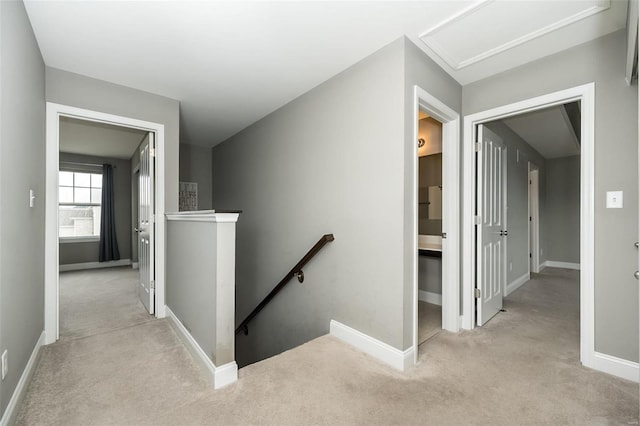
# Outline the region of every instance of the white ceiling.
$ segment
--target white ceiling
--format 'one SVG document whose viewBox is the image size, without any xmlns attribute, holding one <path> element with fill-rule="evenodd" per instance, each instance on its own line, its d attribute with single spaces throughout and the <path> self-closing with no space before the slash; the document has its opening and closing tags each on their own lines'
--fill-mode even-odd
<svg viewBox="0 0 640 426">
<path fill-rule="evenodd" d="M 107 124 L 81 120 L 61 116 L 60 123 L 60 152 L 125 159 L 130 159 L 138 146 L 146 134 L 145 131 Z"/>
<path fill-rule="evenodd" d="M 502 121 L 523 139 L 543 157 L 549 159 L 578 155 L 580 154 L 579 144 L 563 106 L 562 105 L 552 107 L 504 119 Z"/>
<path fill-rule="evenodd" d="M 510 32 L 504 32 L 505 15 L 527 21 L 526 35 L 554 24 L 565 15 L 593 6 L 594 0 L 564 0 L 531 2 L 495 1 L 336 1 L 332 2 L 312 1 L 152 1 L 148 2 L 44 1 L 25 0 L 25 4 L 45 62 L 49 66 L 181 100 L 181 133 L 189 138 L 183 142 L 213 146 L 401 36 L 406 35 L 463 85 L 624 28 L 626 21 L 627 0 L 613 0 L 609 8 L 518 45 L 523 33 L 516 31 L 522 24 L 509 26 Z M 440 55 L 445 51 L 463 58 L 511 43 L 512 48 L 455 71 L 419 38 L 434 28 L 442 28 Z M 463 21 L 475 16 L 483 25 L 468 25 Z M 530 11 L 539 9 L 546 11 L 532 15 Z"/>
</svg>

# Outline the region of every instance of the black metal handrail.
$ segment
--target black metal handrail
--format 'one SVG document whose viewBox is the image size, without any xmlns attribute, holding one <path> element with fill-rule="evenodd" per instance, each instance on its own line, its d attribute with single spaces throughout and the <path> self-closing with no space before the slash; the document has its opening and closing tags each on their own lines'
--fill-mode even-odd
<svg viewBox="0 0 640 426">
<path fill-rule="evenodd" d="M 239 334 L 242 330 L 246 336 L 248 333 L 248 324 L 288 283 L 292 278 L 297 277 L 301 284 L 304 280 L 304 275 L 302 268 L 329 242 L 334 241 L 334 237 L 333 234 L 325 234 L 303 257 L 285 276 L 273 289 L 243 321 L 236 329 L 234 333 Z"/>
</svg>

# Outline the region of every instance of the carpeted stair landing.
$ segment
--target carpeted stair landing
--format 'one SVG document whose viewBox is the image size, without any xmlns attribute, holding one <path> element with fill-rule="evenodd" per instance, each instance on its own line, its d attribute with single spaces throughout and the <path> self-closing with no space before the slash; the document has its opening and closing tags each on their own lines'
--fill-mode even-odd
<svg viewBox="0 0 640 426">
<path fill-rule="evenodd" d="M 502 368 L 499 361 L 489 362 L 485 358 L 470 363 L 468 355 L 456 361 L 451 349 L 476 350 L 478 342 L 441 332 L 428 342 L 438 342 L 421 355 L 421 364 L 409 374 L 397 372 L 330 336 L 324 336 L 272 358 L 241 369 L 239 382 L 217 391 L 213 390 L 165 319 L 122 330 L 57 344 L 46 347 L 18 419 L 19 425 L 132 425 L 155 424 L 178 425 L 235 424 L 524 424 L 628 424 L 637 418 L 638 390 L 635 384 L 574 366 L 559 367 L 552 365 L 546 372 L 534 364 L 526 368 L 519 364 Z M 484 372 L 475 369 L 484 365 Z"/>
<path fill-rule="evenodd" d="M 574 305 L 578 293 L 577 274 L 552 271 L 538 276 L 504 300 L 507 312 L 499 314 L 481 329 L 455 334 L 440 332 L 420 347 L 420 364 L 410 372 L 400 373 L 330 336 L 324 336 L 274 357 L 241 369 L 238 382 L 218 391 L 214 390 L 166 320 L 156 320 L 95 335 L 58 342 L 42 349 L 42 355 L 18 417 L 19 425 L 207 425 L 254 424 L 299 425 L 317 424 L 552 425 L 638 424 L 638 385 L 582 367 L 579 362 L 579 309 Z"/>
</svg>

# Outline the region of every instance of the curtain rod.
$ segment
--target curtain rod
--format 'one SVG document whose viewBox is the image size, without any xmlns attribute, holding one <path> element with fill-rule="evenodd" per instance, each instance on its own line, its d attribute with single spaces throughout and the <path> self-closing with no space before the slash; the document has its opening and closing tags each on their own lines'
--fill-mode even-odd
<svg viewBox="0 0 640 426">
<path fill-rule="evenodd" d="M 63 160 L 59 162 L 62 164 L 76 165 L 83 166 L 98 167 L 102 167 L 102 164 L 88 163 L 84 163 L 65 161 Z M 115 165 L 110 165 L 114 168 L 117 168 L 117 166 Z"/>
</svg>

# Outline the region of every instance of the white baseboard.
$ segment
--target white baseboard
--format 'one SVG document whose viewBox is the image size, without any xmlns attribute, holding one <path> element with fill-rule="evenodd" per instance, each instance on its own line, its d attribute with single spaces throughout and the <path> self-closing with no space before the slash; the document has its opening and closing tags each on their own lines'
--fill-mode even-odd
<svg viewBox="0 0 640 426">
<path fill-rule="evenodd" d="M 177 317 L 167 305 L 165 309 L 166 316 L 170 318 L 171 323 L 179 336 L 189 351 L 204 367 L 210 375 L 214 388 L 217 389 L 235 382 L 238 380 L 238 369 L 235 361 L 220 366 L 216 366 Z"/>
<path fill-rule="evenodd" d="M 387 344 L 332 319 L 330 325 L 330 334 L 362 351 L 371 356 L 387 364 L 400 371 L 406 371 L 414 365 L 414 348 L 410 348 L 404 351 L 395 348 Z"/>
<path fill-rule="evenodd" d="M 41 348 L 45 341 L 45 332 L 43 331 L 40 336 L 25 367 L 25 368 L 17 384 L 12 396 L 0 421 L 0 426 L 5 426 L 13 424 L 18 413 L 18 409 L 26 393 L 29 384 L 35 371 L 39 357 Z"/>
<path fill-rule="evenodd" d="M 235 361 L 223 365 L 219 367 L 216 367 L 215 378 L 215 389 L 218 389 L 233 383 L 237 382 L 238 378 L 238 368 Z"/>
<path fill-rule="evenodd" d="M 422 290 L 418 290 L 418 299 L 425 302 L 442 306 L 442 295 L 437 293 L 430 292 Z"/>
<path fill-rule="evenodd" d="M 122 259 L 120 260 L 104 262 L 90 262 L 70 264 L 59 265 L 59 271 L 62 272 L 70 271 L 83 270 L 95 269 L 113 267 L 124 266 L 128 266 L 132 264 L 131 259 Z"/>
<path fill-rule="evenodd" d="M 580 264 L 578 263 L 563 262 L 547 260 L 540 265 L 539 269 L 541 270 L 545 268 L 546 267 L 563 268 L 565 269 L 580 270 Z"/>
<path fill-rule="evenodd" d="M 527 272 L 520 277 L 514 280 L 514 281 L 507 285 L 505 293 L 505 297 L 507 296 L 524 284 L 528 281 L 530 280 L 530 274 L 531 273 Z"/>
<path fill-rule="evenodd" d="M 587 367 L 638 383 L 640 380 L 640 369 L 638 363 L 633 362 L 602 353 L 594 352 L 591 365 L 584 365 Z"/>
</svg>

